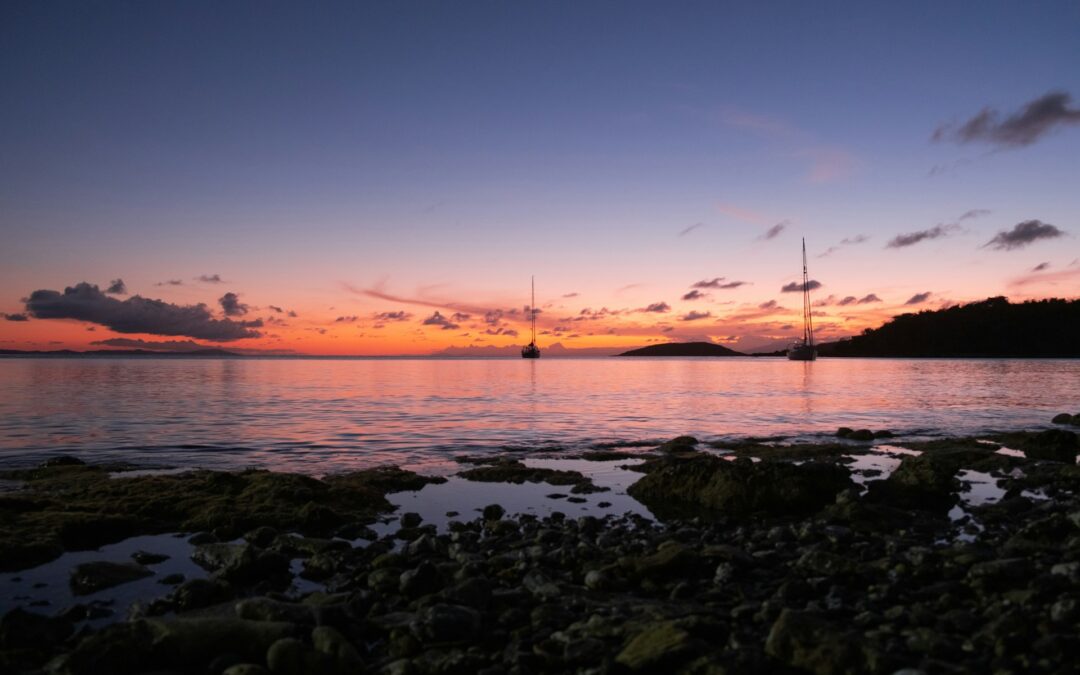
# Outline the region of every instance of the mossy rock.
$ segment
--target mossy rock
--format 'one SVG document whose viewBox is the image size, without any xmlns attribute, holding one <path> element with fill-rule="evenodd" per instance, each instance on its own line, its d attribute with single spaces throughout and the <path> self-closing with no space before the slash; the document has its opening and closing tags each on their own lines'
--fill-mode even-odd
<svg viewBox="0 0 1080 675">
<path fill-rule="evenodd" d="M 394 468 L 381 468 L 330 476 L 320 480 L 307 476 L 258 470 L 227 472 L 200 470 L 171 475 L 112 477 L 102 466 L 62 465 L 6 473 L 9 477 L 25 481 L 23 491 L 0 495 L 0 571 L 20 569 L 47 561 L 65 550 L 90 549 L 140 534 L 176 531 L 211 531 L 228 538 L 237 537 L 254 528 L 265 525 L 326 536 L 345 522 L 365 522 L 393 507 L 385 497 L 388 492 L 418 489 L 429 483 L 446 481 Z"/>
<path fill-rule="evenodd" d="M 645 476 L 628 489 L 628 493 L 660 517 L 672 517 L 715 514 L 742 515 L 757 513 L 802 515 L 815 512 L 833 501 L 838 493 L 853 486 L 848 469 L 837 465 L 812 462 L 799 465 L 782 462 L 764 461 L 755 463 L 745 460 L 728 461 L 708 454 L 690 458 L 665 460 L 656 464 Z"/>
</svg>

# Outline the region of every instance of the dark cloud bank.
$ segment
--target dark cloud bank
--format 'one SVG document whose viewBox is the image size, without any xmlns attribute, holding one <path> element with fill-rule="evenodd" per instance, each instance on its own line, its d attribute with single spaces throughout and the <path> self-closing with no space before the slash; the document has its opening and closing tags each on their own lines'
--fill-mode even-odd
<svg viewBox="0 0 1080 675">
<path fill-rule="evenodd" d="M 1025 104 L 1021 110 L 1002 120 L 999 111 L 987 107 L 961 125 L 947 124 L 940 127 L 931 135 L 934 142 L 949 140 L 959 143 L 983 142 L 1005 147 L 1020 147 L 1032 144 L 1058 127 L 1080 125 L 1080 108 L 1070 107 L 1071 97 L 1067 92 L 1053 91 Z"/>
<path fill-rule="evenodd" d="M 1036 219 L 1020 222 L 1010 230 L 1002 231 L 983 246 L 1000 250 L 1012 250 L 1024 247 L 1041 239 L 1049 239 L 1064 236 L 1065 232 L 1054 226 Z"/>
<path fill-rule="evenodd" d="M 83 281 L 61 292 L 53 290 L 37 290 L 31 293 L 25 304 L 27 314 L 38 319 L 73 319 L 102 325 L 120 333 L 140 333 L 171 336 L 182 336 L 218 342 L 223 342 L 260 336 L 259 332 L 253 329 L 262 325 L 261 321 L 240 322 L 229 319 L 215 319 L 205 304 L 183 306 L 146 298 L 136 295 L 124 300 L 109 297 L 95 285 Z"/>
</svg>

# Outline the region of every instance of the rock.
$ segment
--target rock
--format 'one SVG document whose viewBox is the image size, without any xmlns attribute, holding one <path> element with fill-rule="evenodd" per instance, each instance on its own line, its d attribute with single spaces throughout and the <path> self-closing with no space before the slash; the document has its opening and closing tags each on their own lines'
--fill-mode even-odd
<svg viewBox="0 0 1080 675">
<path fill-rule="evenodd" d="M 276 587 L 286 586 L 292 579 L 288 557 L 275 551 L 264 550 L 250 544 L 226 544 L 214 543 L 197 546 L 191 558 L 201 566 L 214 572 L 217 577 L 234 584 L 245 586 L 263 582 Z"/>
<path fill-rule="evenodd" d="M 140 550 L 133 553 L 131 557 L 137 563 L 141 565 L 154 565 L 166 561 L 171 557 L 167 555 L 155 553 Z"/>
<path fill-rule="evenodd" d="M 46 460 L 39 465 L 42 468 L 47 468 L 67 466 L 85 466 L 85 462 L 82 460 L 73 456 L 65 455 L 59 455 Z"/>
<path fill-rule="evenodd" d="M 1080 450 L 1075 432 L 1059 429 L 1048 429 L 1028 438 L 1022 443 L 1021 448 L 1029 458 L 1074 463 Z"/>
<path fill-rule="evenodd" d="M 755 464 L 747 460 L 728 461 L 710 455 L 702 455 L 688 459 L 673 459 L 662 462 L 626 491 L 660 517 L 687 515 L 700 517 L 702 509 L 724 515 L 748 515 L 756 512 L 805 515 L 834 502 L 837 493 L 853 487 L 848 470 L 842 466 L 813 462 L 797 465 L 783 462 L 763 461 Z"/>
<path fill-rule="evenodd" d="M 414 512 L 407 512 L 402 515 L 399 520 L 400 526 L 403 528 L 414 528 L 419 526 L 423 520 L 419 514 Z"/>
<path fill-rule="evenodd" d="M 884 502 L 898 507 L 929 511 L 947 511 L 956 501 L 955 493 L 960 489 L 960 484 L 956 477 L 963 460 L 970 456 L 964 452 L 943 452 L 939 453 L 926 453 L 916 456 L 905 456 L 900 465 L 887 479 L 869 482 L 868 497 L 872 502 Z"/>
<path fill-rule="evenodd" d="M 662 452 L 667 453 L 696 452 L 696 447 L 699 443 L 698 439 L 692 436 L 685 435 L 679 436 L 663 443 L 657 449 Z"/>
<path fill-rule="evenodd" d="M 240 618 L 257 621 L 271 621 L 310 625 L 315 623 L 316 619 L 312 608 L 303 604 L 283 601 L 267 597 L 255 597 L 243 599 L 236 603 L 234 607 L 236 615 Z"/>
<path fill-rule="evenodd" d="M 260 662 L 270 646 L 291 634 L 294 629 L 292 624 L 280 622 L 252 621 L 236 618 L 199 617 L 195 618 L 153 619 L 146 620 L 154 634 L 152 649 L 156 661 L 174 668 L 180 666 L 195 667 L 204 666 L 219 654 L 230 653 L 245 661 Z"/>
<path fill-rule="evenodd" d="M 272 643 L 266 651 L 266 662 L 270 672 L 276 675 L 305 675 L 309 672 L 310 656 L 311 652 L 300 640 L 289 637 L 284 637 Z"/>
<path fill-rule="evenodd" d="M 648 626 L 628 641 L 616 657 L 616 662 L 634 671 L 650 671 L 678 660 L 692 649 L 691 635 L 671 621 Z"/>
<path fill-rule="evenodd" d="M 72 591 L 75 595 L 84 595 L 92 593 L 153 575 L 153 572 L 139 564 L 131 563 L 120 563 L 105 561 L 96 561 L 77 565 L 70 574 L 70 584 Z"/>
<path fill-rule="evenodd" d="M 1052 418 L 1052 423 L 1057 424 L 1071 424 L 1073 415 L 1066 413 L 1062 413 L 1057 415 Z"/>
<path fill-rule="evenodd" d="M 819 616 L 810 612 L 784 609 L 771 628 L 765 643 L 765 654 L 789 666 L 812 672 L 818 675 L 852 675 L 881 670 L 870 665 L 864 657 L 861 647 L 862 638 L 857 633 L 842 630 Z"/>
<path fill-rule="evenodd" d="M 156 632 L 146 620 L 114 624 L 100 631 L 88 634 L 80 640 L 55 669 L 50 669 L 58 675 L 100 675 L 106 673 L 118 675 L 143 672 L 149 669 L 155 659 L 154 648 Z"/>
<path fill-rule="evenodd" d="M 169 585 L 177 585 L 183 582 L 186 577 L 180 573 L 173 573 L 163 577 L 158 580 L 158 584 Z"/>
<path fill-rule="evenodd" d="M 54 647 L 70 637 L 74 630 L 72 623 L 67 619 L 49 617 L 26 611 L 20 607 L 16 607 L 0 617 L 0 647 L 7 649 L 48 648 Z"/>
<path fill-rule="evenodd" d="M 840 438 L 845 438 L 849 437 L 853 432 L 854 434 L 854 429 L 847 427 L 840 427 L 837 431 L 835 435 Z"/>
<path fill-rule="evenodd" d="M 357 672 L 362 668 L 363 663 L 360 655 L 356 648 L 335 628 L 328 626 L 319 626 L 314 628 L 311 635 L 315 651 L 328 657 L 330 666 L 341 674 Z"/>
<path fill-rule="evenodd" d="M 194 579 L 180 585 L 169 597 L 178 612 L 183 612 L 225 602 L 234 598 L 236 593 L 232 586 L 219 580 L 205 579 Z"/>
<path fill-rule="evenodd" d="M 424 643 L 442 643 L 471 641 L 477 637 L 481 629 L 481 614 L 472 608 L 441 603 L 426 607 L 420 611 L 411 626 L 412 633 Z"/>
<path fill-rule="evenodd" d="M 972 565 L 968 572 L 968 579 L 975 584 L 985 588 L 1007 588 L 1024 584 L 1030 579 L 1033 570 L 1031 562 L 1026 558 L 1012 558 L 1008 559 L 1000 559 L 983 562 Z"/>
<path fill-rule="evenodd" d="M 860 441 L 872 441 L 875 437 L 873 432 L 868 429 L 859 429 L 847 434 L 846 438 L 849 440 Z"/>
<path fill-rule="evenodd" d="M 438 570 L 434 564 L 428 561 L 424 561 L 416 568 L 401 573 L 399 580 L 399 587 L 402 594 L 411 597 L 417 597 L 435 592 L 441 588 L 442 584 L 441 578 Z"/>
<path fill-rule="evenodd" d="M 610 581 L 607 575 L 603 571 L 597 570 L 592 570 L 586 573 L 583 581 L 586 588 L 596 591 L 607 589 L 610 585 Z"/>
<path fill-rule="evenodd" d="M 500 504 L 491 504 L 484 507 L 482 513 L 484 520 L 500 520 L 505 513 L 505 509 Z"/>
<path fill-rule="evenodd" d="M 222 675 L 269 675 L 269 671 L 262 666 L 257 664 L 244 663 L 242 664 L 236 664 L 229 667 L 222 671 Z"/>
</svg>

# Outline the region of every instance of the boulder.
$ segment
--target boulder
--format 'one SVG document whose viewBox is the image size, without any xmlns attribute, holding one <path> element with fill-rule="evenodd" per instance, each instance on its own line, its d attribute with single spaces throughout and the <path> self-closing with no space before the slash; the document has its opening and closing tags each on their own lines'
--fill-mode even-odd
<svg viewBox="0 0 1080 675">
<path fill-rule="evenodd" d="M 1052 419 L 1052 423 L 1057 424 L 1071 424 L 1073 415 L 1066 413 L 1060 413 L 1062 414 L 1055 415 Z"/>
<path fill-rule="evenodd" d="M 861 647 L 862 637 L 857 633 L 839 628 L 813 612 L 784 609 L 771 628 L 765 643 L 765 651 L 767 655 L 791 667 L 821 675 L 856 675 L 881 670 L 868 663 Z"/>
<path fill-rule="evenodd" d="M 96 561 L 77 565 L 72 571 L 69 582 L 74 595 L 84 595 L 92 593 L 153 575 L 152 571 L 141 565 L 134 563 L 120 563 L 105 561 Z"/>
<path fill-rule="evenodd" d="M 668 453 L 691 452 L 695 451 L 699 442 L 698 439 L 692 436 L 685 435 L 676 437 L 661 444 L 657 449 L 662 452 Z"/>
<path fill-rule="evenodd" d="M 838 465 L 810 462 L 799 465 L 781 462 L 765 461 L 754 463 L 748 460 L 729 461 L 710 455 L 703 454 L 690 458 L 664 460 L 628 489 L 628 493 L 660 517 L 696 516 L 702 511 L 730 515 L 746 515 L 758 512 L 773 514 L 803 515 L 814 512 L 835 501 L 836 494 L 853 486 L 848 469 Z"/>
<path fill-rule="evenodd" d="M 439 603 L 426 607 L 419 612 L 411 625 L 411 629 L 415 636 L 425 643 L 442 643 L 463 642 L 473 640 L 481 633 L 481 614 L 469 607 Z"/>
<path fill-rule="evenodd" d="M 1022 443 L 1021 448 L 1029 458 L 1074 463 L 1080 450 L 1076 433 L 1071 431 L 1059 429 L 1050 429 L 1038 433 L 1028 438 Z"/>
<path fill-rule="evenodd" d="M 693 646 L 690 634 L 670 621 L 648 625 L 628 641 L 616 657 L 616 662 L 634 671 L 655 672 L 656 668 L 665 666 L 679 660 L 690 652 Z"/>
</svg>

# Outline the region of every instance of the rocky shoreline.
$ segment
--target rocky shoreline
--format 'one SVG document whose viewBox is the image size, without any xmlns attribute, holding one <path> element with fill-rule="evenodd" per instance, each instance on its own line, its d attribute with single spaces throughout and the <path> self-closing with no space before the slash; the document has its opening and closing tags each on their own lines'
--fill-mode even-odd
<svg viewBox="0 0 1080 675">
<path fill-rule="evenodd" d="M 440 525 L 406 511 L 388 526 L 389 494 L 435 488 L 442 479 L 389 468 L 316 478 L 263 471 L 198 471 L 115 479 L 117 467 L 88 466 L 70 458 L 0 475 L 18 487 L 0 494 L 0 570 L 31 570 L 52 559 L 141 535 L 187 532 L 180 541 L 203 575 L 182 580 L 153 572 L 168 557 L 155 550 L 136 551 L 126 560 L 87 560 L 70 570 L 70 592 L 81 596 L 157 578 L 159 593 L 142 598 L 124 615 L 93 623 L 113 610 L 88 602 L 62 608 L 15 606 L 0 619 L 0 671 L 18 673 L 202 673 L 235 675 L 321 673 L 627 673 L 631 672 L 718 673 L 1073 672 L 1080 647 L 1080 472 L 1074 416 L 1057 417 L 1058 429 L 882 446 L 888 433 L 841 429 L 834 444 L 792 444 L 757 438 L 715 449 L 684 436 L 654 448 L 597 450 L 576 459 L 617 464 L 642 476 L 625 491 L 655 516 L 510 513 L 493 502 L 477 517 L 452 514 Z M 607 489 L 577 471 L 533 466 L 515 457 L 461 458 L 463 480 L 550 486 L 552 503 L 568 508 Z M 976 473 L 996 484 L 1000 497 L 977 503 L 964 498 Z M 888 470 L 861 465 L 863 458 L 888 458 Z"/>
</svg>

